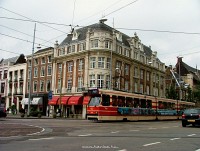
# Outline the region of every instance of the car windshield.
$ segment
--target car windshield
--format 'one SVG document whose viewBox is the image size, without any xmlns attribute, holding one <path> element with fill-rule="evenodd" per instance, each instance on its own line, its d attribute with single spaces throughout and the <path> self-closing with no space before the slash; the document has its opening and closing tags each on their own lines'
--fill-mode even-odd
<svg viewBox="0 0 200 151">
<path fill-rule="evenodd" d="M 200 109 L 188 109 L 184 111 L 184 115 L 185 114 L 198 113 L 196 114 L 200 113 Z"/>
<path fill-rule="evenodd" d="M 89 106 L 99 106 L 100 102 L 100 97 L 92 97 L 90 101 Z"/>
</svg>

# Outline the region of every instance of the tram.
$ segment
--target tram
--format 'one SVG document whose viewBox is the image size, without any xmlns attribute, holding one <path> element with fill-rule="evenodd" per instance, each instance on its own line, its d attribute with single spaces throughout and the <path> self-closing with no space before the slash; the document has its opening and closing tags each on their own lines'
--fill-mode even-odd
<svg viewBox="0 0 200 151">
<path fill-rule="evenodd" d="M 191 102 L 182 101 L 163 98 L 158 98 L 158 97 L 139 94 L 120 91 L 114 90 L 100 89 L 96 88 L 92 88 L 85 92 L 84 93 L 84 97 L 88 97 L 89 101 L 87 108 L 87 113 L 86 115 L 88 120 L 103 121 L 129 121 L 152 120 L 173 120 L 181 118 L 181 110 L 195 106 L 195 103 Z"/>
</svg>

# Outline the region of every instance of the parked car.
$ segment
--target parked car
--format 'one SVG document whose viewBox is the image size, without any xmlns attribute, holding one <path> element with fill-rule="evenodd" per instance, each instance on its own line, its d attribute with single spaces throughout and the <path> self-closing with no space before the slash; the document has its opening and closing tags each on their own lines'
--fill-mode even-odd
<svg viewBox="0 0 200 151">
<path fill-rule="evenodd" d="M 194 108 L 192 109 L 188 109 L 184 110 L 183 114 L 182 115 L 182 127 L 186 127 L 187 125 L 192 124 L 192 126 L 199 125 L 200 123 L 200 108 Z"/>
<path fill-rule="evenodd" d="M 5 118 L 7 115 L 5 108 L 0 107 L 0 118 L 3 117 Z"/>
</svg>

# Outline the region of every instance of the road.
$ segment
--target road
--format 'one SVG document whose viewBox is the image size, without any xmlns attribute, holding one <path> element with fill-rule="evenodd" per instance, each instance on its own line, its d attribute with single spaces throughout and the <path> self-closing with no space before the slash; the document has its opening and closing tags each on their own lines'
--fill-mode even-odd
<svg viewBox="0 0 200 151">
<path fill-rule="evenodd" d="M 199 142 L 200 138 L 200 134 L 199 127 L 195 127 L 189 126 L 185 128 L 181 128 L 181 121 L 161 121 L 139 122 L 115 122 L 97 123 L 85 120 L 54 119 L 0 119 L 0 151 L 63 151 L 106 151 L 104 150 L 113 151 L 200 151 L 200 146 Z"/>
</svg>

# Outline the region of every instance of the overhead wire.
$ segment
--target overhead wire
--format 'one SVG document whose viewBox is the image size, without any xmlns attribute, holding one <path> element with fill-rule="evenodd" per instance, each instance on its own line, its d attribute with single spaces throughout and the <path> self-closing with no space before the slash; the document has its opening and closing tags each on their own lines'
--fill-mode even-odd
<svg viewBox="0 0 200 151">
<path fill-rule="evenodd" d="M 26 42 L 30 43 L 34 43 L 32 41 L 27 40 L 20 38 L 12 36 L 6 34 L 0 33 L 0 35 L 1 35 L 15 39 Z M 39 43 L 35 43 L 36 44 L 47 47 L 51 47 L 50 46 L 42 45 Z"/>
<path fill-rule="evenodd" d="M 30 37 L 33 37 L 33 36 L 25 33 L 12 28 L 2 25 L 0 25 L 2 27 L 15 31 Z M 51 42 L 38 37 L 34 37 L 36 38 L 41 40 L 47 42 L 54 44 L 54 43 Z"/>
<path fill-rule="evenodd" d="M 12 13 L 25 18 L 28 19 L 33 22 L 36 22 L 48 27 L 61 32 L 63 33 L 67 33 L 66 32 L 59 30 L 44 23 L 41 23 L 36 20 L 34 20 L 25 16 L 18 13 L 12 11 L 0 6 L 0 8 Z"/>
</svg>

